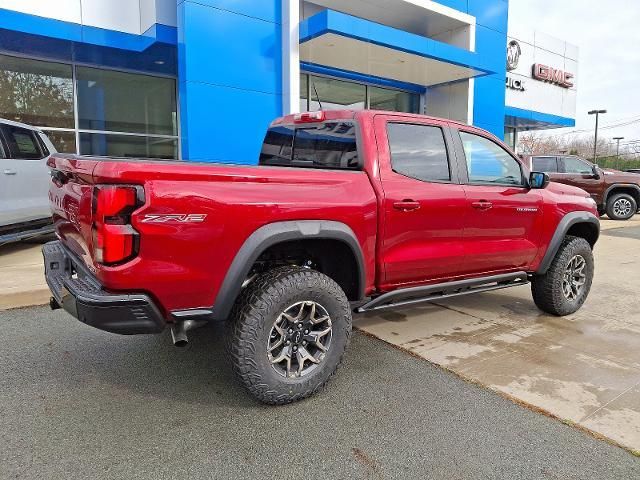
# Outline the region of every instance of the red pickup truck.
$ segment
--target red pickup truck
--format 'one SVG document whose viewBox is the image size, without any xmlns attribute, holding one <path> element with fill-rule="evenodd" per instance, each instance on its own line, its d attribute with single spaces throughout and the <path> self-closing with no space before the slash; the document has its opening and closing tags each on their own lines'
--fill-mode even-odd
<svg viewBox="0 0 640 480">
<path fill-rule="evenodd" d="M 118 334 L 158 333 L 170 327 L 176 344 L 186 344 L 186 331 L 213 320 L 229 320 L 228 346 L 234 369 L 246 388 L 264 403 L 281 404 L 301 399 L 319 390 L 337 369 L 350 338 L 353 312 L 368 312 L 531 283 L 535 304 L 550 315 L 568 315 L 578 310 L 588 296 L 594 272 L 593 248 L 600 234 L 596 204 L 582 189 L 550 183 L 546 173 L 530 173 L 510 150 L 489 133 L 463 124 L 416 115 L 369 111 L 335 111 L 299 114 L 275 120 L 266 135 L 258 167 L 127 159 L 93 158 L 56 155 L 49 160 L 52 180 L 49 193 L 58 240 L 43 247 L 52 308 L 63 308 L 87 325 Z"/>
</svg>

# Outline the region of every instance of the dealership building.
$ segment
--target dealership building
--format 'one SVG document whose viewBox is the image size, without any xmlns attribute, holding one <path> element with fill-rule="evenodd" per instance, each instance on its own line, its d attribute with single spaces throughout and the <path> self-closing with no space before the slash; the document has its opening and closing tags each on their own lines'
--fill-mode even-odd
<svg viewBox="0 0 640 480">
<path fill-rule="evenodd" d="M 40 126 L 61 151 L 89 155 L 126 156 L 256 164 L 265 130 L 274 118 L 287 113 L 341 108 L 385 110 L 420 113 L 462 121 L 488 130 L 514 146 L 519 131 L 575 126 L 578 48 L 533 30 L 508 31 L 509 0 L 123 0 L 0 0 L 0 117 Z"/>
</svg>

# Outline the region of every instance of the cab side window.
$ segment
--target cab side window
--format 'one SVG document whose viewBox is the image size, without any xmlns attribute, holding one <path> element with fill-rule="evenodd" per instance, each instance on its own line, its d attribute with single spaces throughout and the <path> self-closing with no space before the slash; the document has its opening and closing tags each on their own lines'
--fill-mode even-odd
<svg viewBox="0 0 640 480">
<path fill-rule="evenodd" d="M 532 171 L 538 172 L 553 173 L 559 173 L 557 157 L 532 157 Z"/>
<path fill-rule="evenodd" d="M 591 165 L 580 159 L 575 157 L 563 157 L 564 173 L 577 174 L 583 175 L 587 174 L 591 174 L 593 172 L 593 168 Z"/>
<path fill-rule="evenodd" d="M 3 127 L 4 136 L 8 146 L 9 152 L 9 157 L 15 159 L 36 160 L 44 158 L 45 156 L 36 132 L 22 128 L 9 125 Z"/>
<path fill-rule="evenodd" d="M 451 182 L 451 175 L 448 156 L 443 131 L 440 127 L 412 124 L 388 123 L 387 131 L 393 171 L 404 176 L 426 182 Z"/>
<path fill-rule="evenodd" d="M 469 177 L 469 183 L 474 184 L 486 184 L 524 186 L 521 164 L 504 149 L 492 141 L 484 137 L 474 134 L 460 131 L 460 134 L 464 149 Z"/>
</svg>

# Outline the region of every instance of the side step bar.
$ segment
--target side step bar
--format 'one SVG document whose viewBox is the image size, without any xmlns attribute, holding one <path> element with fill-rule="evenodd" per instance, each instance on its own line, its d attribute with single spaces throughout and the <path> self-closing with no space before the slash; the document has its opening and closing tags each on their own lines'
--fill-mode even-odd
<svg viewBox="0 0 640 480">
<path fill-rule="evenodd" d="M 407 306 L 475 293 L 492 291 L 510 287 L 529 284 L 527 272 L 516 272 L 516 273 L 464 280 L 397 290 L 378 296 L 356 309 L 356 312 L 360 313 Z"/>
</svg>

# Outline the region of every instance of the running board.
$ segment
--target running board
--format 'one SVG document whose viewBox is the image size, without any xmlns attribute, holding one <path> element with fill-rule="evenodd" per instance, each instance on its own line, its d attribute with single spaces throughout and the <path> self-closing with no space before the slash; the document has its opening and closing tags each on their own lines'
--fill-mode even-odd
<svg viewBox="0 0 640 480">
<path fill-rule="evenodd" d="M 475 293 L 486 292 L 511 287 L 529 284 L 527 272 L 516 272 L 516 273 L 464 280 L 397 290 L 378 296 L 355 310 L 360 313 L 407 306 Z"/>
</svg>

